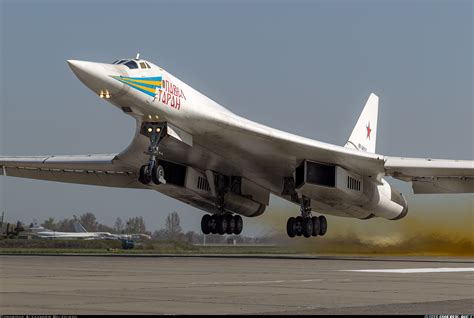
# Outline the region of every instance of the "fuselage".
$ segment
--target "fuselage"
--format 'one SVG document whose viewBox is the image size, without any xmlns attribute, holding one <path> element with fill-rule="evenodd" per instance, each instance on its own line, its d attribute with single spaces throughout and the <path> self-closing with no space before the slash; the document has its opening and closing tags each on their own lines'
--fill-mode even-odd
<svg viewBox="0 0 474 318">
<path fill-rule="evenodd" d="M 28 232 L 37 237 L 42 238 L 68 239 L 97 239 L 102 238 L 104 233 L 84 233 L 64 232 L 48 230 L 43 228 L 38 228 L 36 229 L 29 229 L 29 231 Z"/>
<path fill-rule="evenodd" d="M 146 234 L 113 234 L 109 232 L 69 232 L 55 231 L 51 230 L 41 227 L 36 226 L 34 227 L 30 227 L 26 232 L 40 238 L 63 239 L 110 239 L 114 240 L 131 239 L 137 240 L 144 239 L 150 239 L 151 237 Z"/>
<path fill-rule="evenodd" d="M 151 121 L 163 121 L 173 124 L 193 137 L 193 149 L 165 153 L 169 160 L 192 166 L 203 171 L 210 169 L 219 170 L 230 175 L 237 175 L 249 178 L 274 194 L 288 200 L 290 198 L 282 194 L 281 181 L 284 175 L 292 175 L 296 168 L 294 163 L 280 162 L 280 174 L 275 174 L 273 179 L 260 177 L 257 172 L 269 168 L 261 165 L 252 152 L 253 145 L 239 139 L 241 129 L 268 137 L 281 136 L 301 144 L 316 144 L 320 148 L 329 150 L 342 148 L 339 146 L 325 143 L 294 135 L 256 123 L 235 114 L 194 89 L 160 67 L 147 61 L 136 59 L 118 61 L 117 64 L 109 64 L 69 60 L 69 65 L 81 81 L 99 97 L 104 99 L 136 119 L 138 123 Z M 400 206 L 394 210 L 390 207 L 391 197 L 397 194 L 380 175 L 374 176 L 368 172 L 355 176 L 363 186 L 358 191 L 325 189 L 306 189 L 316 200 L 312 200 L 313 208 L 327 214 L 364 219 L 376 216 L 393 219 L 406 214 L 406 202 L 401 196 L 399 200 Z M 241 152 L 245 164 L 235 165 L 230 168 L 219 163 L 210 167 L 210 162 L 217 162 L 213 156 L 223 158 L 231 162 L 232 158 L 225 158 L 226 150 Z M 350 172 L 352 168 L 358 168 L 357 163 L 340 162 Z M 221 152 L 209 154 L 206 145 L 210 143 Z M 369 153 L 363 155 L 372 160 L 381 160 L 381 156 Z M 143 143 L 143 149 L 137 152 L 137 158 L 146 147 Z M 379 205 L 387 206 L 387 213 Z M 137 159 L 137 169 L 140 163 Z"/>
</svg>

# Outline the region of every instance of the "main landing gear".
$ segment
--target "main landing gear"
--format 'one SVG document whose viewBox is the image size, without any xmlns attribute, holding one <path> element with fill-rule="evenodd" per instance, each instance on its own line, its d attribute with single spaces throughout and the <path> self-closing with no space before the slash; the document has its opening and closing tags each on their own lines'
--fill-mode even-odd
<svg viewBox="0 0 474 318">
<path fill-rule="evenodd" d="M 150 138 L 150 145 L 146 153 L 150 156 L 149 161 L 147 165 L 143 165 L 140 169 L 139 176 L 139 181 L 143 184 L 148 185 L 152 182 L 157 185 L 166 183 L 163 167 L 158 163 L 157 157 L 159 154 L 159 145 L 162 140 L 166 134 L 166 123 L 145 123 L 142 128 L 142 134 L 143 134 Z"/>
<path fill-rule="evenodd" d="M 241 215 L 221 214 L 217 214 L 211 215 L 207 214 L 202 217 L 201 223 L 201 227 L 202 231 L 205 235 L 210 234 L 221 234 L 219 235 L 228 234 L 235 234 L 237 235 L 241 233 L 243 228 L 243 221 Z"/>
<path fill-rule="evenodd" d="M 326 234 L 327 228 L 327 219 L 323 216 L 315 217 L 317 216 L 311 216 L 311 203 L 310 199 L 303 196 L 301 202 L 301 216 L 296 217 L 290 217 L 287 222 L 287 233 L 289 237 L 302 236 L 302 235 L 307 238 L 313 236 L 322 236 Z"/>
<path fill-rule="evenodd" d="M 216 204 L 217 213 L 212 215 L 207 214 L 202 217 L 201 223 L 201 227 L 203 234 L 218 234 L 222 235 L 227 234 L 233 234 L 238 235 L 242 232 L 243 226 L 243 218 L 239 215 L 233 215 L 225 210 L 226 205 L 225 198 L 225 194 L 230 191 L 231 183 L 228 177 L 218 174 L 213 178 L 215 186 L 216 192 L 215 204 Z"/>
</svg>

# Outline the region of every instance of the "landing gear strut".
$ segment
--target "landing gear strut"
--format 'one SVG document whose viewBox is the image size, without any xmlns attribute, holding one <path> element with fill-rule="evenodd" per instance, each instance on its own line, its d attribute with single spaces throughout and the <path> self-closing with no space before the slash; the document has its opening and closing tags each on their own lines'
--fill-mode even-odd
<svg viewBox="0 0 474 318">
<path fill-rule="evenodd" d="M 145 123 L 142 127 L 142 134 L 150 138 L 150 145 L 146 153 L 149 155 L 149 161 L 147 165 L 143 165 L 140 169 L 139 176 L 139 181 L 143 184 L 147 185 L 152 182 L 157 185 L 166 183 L 163 167 L 158 163 L 157 157 L 159 154 L 159 145 L 162 140 L 166 134 L 166 123 Z"/>
<path fill-rule="evenodd" d="M 311 201 L 308 197 L 303 196 L 301 200 L 301 205 L 300 210 L 302 215 L 295 218 L 296 217 L 290 217 L 287 222 L 287 233 L 289 237 L 302 236 L 302 235 L 307 238 L 313 236 L 322 236 L 326 234 L 327 228 L 327 219 L 323 216 L 316 217 L 311 215 Z"/>
<path fill-rule="evenodd" d="M 221 234 L 219 235 L 228 234 L 235 234 L 237 235 L 241 233 L 243 228 L 243 222 L 242 217 L 238 215 L 225 214 L 223 215 L 217 214 L 211 215 L 207 214 L 202 217 L 201 222 L 201 227 L 203 234 Z"/>
</svg>

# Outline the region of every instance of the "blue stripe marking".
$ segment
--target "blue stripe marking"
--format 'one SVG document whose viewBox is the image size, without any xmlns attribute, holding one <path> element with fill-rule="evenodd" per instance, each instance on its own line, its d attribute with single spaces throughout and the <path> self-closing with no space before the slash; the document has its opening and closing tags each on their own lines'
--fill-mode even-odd
<svg viewBox="0 0 474 318">
<path fill-rule="evenodd" d="M 157 81 L 161 81 L 162 79 L 162 77 L 129 77 L 121 76 L 119 77 L 123 79 L 140 80 L 146 80 Z"/>
<path fill-rule="evenodd" d="M 154 97 L 156 95 L 153 93 L 149 92 L 137 87 L 133 86 L 131 86 L 131 87 L 140 91 L 150 96 Z"/>
<path fill-rule="evenodd" d="M 136 77 L 114 76 L 110 76 L 113 78 L 123 83 L 128 85 L 133 88 L 138 90 L 152 97 L 155 97 L 155 93 L 149 92 L 138 87 L 132 85 L 130 84 L 134 84 L 150 88 L 157 88 L 155 87 L 161 88 L 162 86 L 148 84 L 137 82 L 130 81 L 128 82 L 123 79 L 137 80 L 158 81 L 162 81 L 162 77 Z"/>
<path fill-rule="evenodd" d="M 121 81 L 122 83 L 129 84 L 134 84 L 150 88 L 154 88 L 153 89 L 157 87 L 161 88 L 161 85 L 156 85 L 148 84 L 137 82 L 133 82 Z"/>
</svg>

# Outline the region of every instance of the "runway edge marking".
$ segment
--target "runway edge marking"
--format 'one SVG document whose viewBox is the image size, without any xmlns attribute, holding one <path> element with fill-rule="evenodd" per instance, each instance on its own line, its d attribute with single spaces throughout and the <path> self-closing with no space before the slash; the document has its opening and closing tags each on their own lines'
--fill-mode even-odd
<svg viewBox="0 0 474 318">
<path fill-rule="evenodd" d="M 372 269 L 350 270 L 339 270 L 341 271 L 356 272 L 360 272 L 383 273 L 433 273 L 456 272 L 474 272 L 474 268 L 413 268 L 409 269 Z"/>
</svg>

